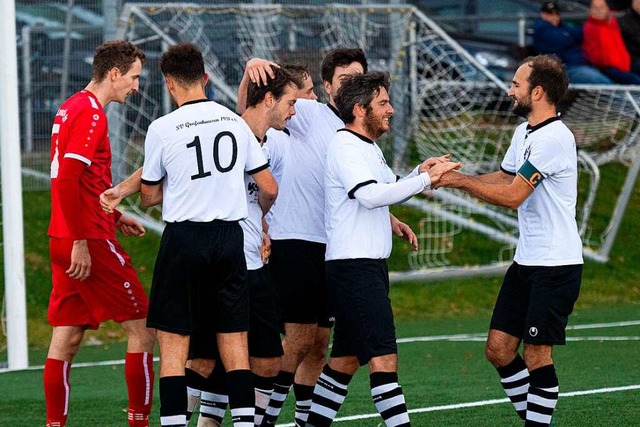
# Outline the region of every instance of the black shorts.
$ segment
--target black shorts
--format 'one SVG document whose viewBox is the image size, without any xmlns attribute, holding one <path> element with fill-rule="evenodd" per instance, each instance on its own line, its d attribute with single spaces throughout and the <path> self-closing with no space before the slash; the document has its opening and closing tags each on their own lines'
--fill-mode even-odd
<svg viewBox="0 0 640 427">
<path fill-rule="evenodd" d="M 247 271 L 247 280 L 249 292 L 250 317 L 248 339 L 249 353 L 250 357 L 265 358 L 271 358 L 278 357 L 283 355 L 280 333 L 280 322 L 278 296 L 274 286 L 270 279 L 268 266 L 259 269 Z M 215 338 L 211 340 L 210 335 L 204 331 L 196 330 L 191 336 L 189 354 L 189 359 L 199 358 L 212 359 L 219 359 L 219 354 Z"/>
<path fill-rule="evenodd" d="M 281 322 L 280 318 L 278 297 L 277 292 L 269 274 L 269 267 L 265 266 L 259 269 L 248 271 L 248 279 L 250 306 L 250 322 L 248 338 L 249 352 L 250 357 L 267 358 L 279 357 L 283 355 L 283 350 L 281 342 L 280 329 Z"/>
<path fill-rule="evenodd" d="M 147 326 L 164 331 L 184 335 L 200 333 L 214 341 L 216 332 L 225 333 L 247 331 L 249 324 L 249 299 L 246 281 L 246 265 L 243 248 L 243 230 L 237 222 L 215 221 L 207 223 L 181 222 L 167 224 L 163 233 L 153 277 Z"/>
<path fill-rule="evenodd" d="M 389 277 L 386 260 L 368 259 L 353 259 L 351 260 L 335 260 L 326 262 L 327 279 L 335 309 L 336 317 L 331 357 L 357 356 L 360 364 L 364 365 L 374 357 L 397 353 L 395 329 L 389 293 Z"/>
<path fill-rule="evenodd" d="M 514 262 L 508 270 L 503 281 L 492 316 L 490 328 L 502 331 L 521 339 L 526 343 L 541 345 L 564 345 L 566 340 L 565 328 L 579 294 L 582 272 L 582 264 L 573 265 L 548 267 L 540 266 L 523 266 Z"/>
<path fill-rule="evenodd" d="M 270 262 L 271 276 L 279 295 L 282 321 L 286 323 L 315 324 L 324 327 L 331 327 L 333 323 L 333 311 L 331 307 L 325 276 L 325 244 L 300 240 L 272 240 Z"/>
</svg>

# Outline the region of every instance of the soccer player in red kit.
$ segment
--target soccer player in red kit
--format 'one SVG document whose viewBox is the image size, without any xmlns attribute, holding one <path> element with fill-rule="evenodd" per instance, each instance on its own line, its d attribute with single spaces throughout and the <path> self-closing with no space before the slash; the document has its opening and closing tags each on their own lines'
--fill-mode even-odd
<svg viewBox="0 0 640 427">
<path fill-rule="evenodd" d="M 51 185 L 52 211 L 49 229 L 53 287 L 48 308 L 48 319 L 54 330 L 44 370 L 44 385 L 47 427 L 64 427 L 69 405 L 69 371 L 86 329 L 97 329 L 101 322 L 112 319 L 122 325 L 128 340 L 125 368 L 125 375 L 129 397 L 128 422 L 131 427 L 147 427 L 152 402 L 154 330 L 145 327 L 148 299 L 128 256 L 117 241 L 116 228 L 126 235 L 142 236 L 145 230 L 137 220 L 122 214 L 108 215 L 100 208 L 99 195 L 112 186 L 111 167 L 112 157 L 104 108 L 112 101 L 123 103 L 128 95 L 138 91 L 138 82 L 145 57 L 144 53 L 128 41 L 111 41 L 97 47 L 93 61 L 92 79 L 85 89 L 68 98 L 57 112 L 52 129 L 51 164 Z"/>
</svg>

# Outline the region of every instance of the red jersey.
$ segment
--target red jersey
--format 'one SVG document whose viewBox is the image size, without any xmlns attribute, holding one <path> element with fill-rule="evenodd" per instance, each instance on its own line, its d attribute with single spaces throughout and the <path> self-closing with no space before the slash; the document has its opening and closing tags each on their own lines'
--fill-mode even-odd
<svg viewBox="0 0 640 427">
<path fill-rule="evenodd" d="M 99 201 L 100 194 L 112 186 L 111 163 L 112 158 L 108 133 L 107 118 L 102 106 L 91 92 L 84 90 L 73 95 L 64 102 L 56 114 L 52 128 L 51 151 L 51 187 L 52 209 L 48 235 L 55 238 L 86 239 L 116 239 L 114 215 L 105 214 L 102 210 Z M 79 179 L 79 205 L 82 211 L 73 215 L 79 223 L 73 225 L 74 234 L 69 226 L 69 206 L 62 206 L 58 176 L 64 173 L 64 159 L 74 159 L 86 165 Z M 65 207 L 67 214 L 65 218 Z"/>
</svg>

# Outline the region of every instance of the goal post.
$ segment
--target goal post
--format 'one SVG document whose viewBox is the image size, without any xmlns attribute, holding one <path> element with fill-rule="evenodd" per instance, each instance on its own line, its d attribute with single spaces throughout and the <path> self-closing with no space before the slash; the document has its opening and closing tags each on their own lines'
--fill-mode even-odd
<svg viewBox="0 0 640 427">
<path fill-rule="evenodd" d="M 390 98 L 395 110 L 392 129 L 378 141 L 396 171 L 408 170 L 422 159 L 447 153 L 465 165 L 465 173 L 478 174 L 498 170 L 515 129 L 521 122 L 511 111 L 506 82 L 501 81 L 430 19 L 412 5 L 285 5 L 263 4 L 211 5 L 187 3 L 130 3 L 125 5 L 119 21 L 118 36 L 137 44 L 149 57 L 139 95 L 111 112 L 111 119 L 121 124 L 112 138 L 123 150 L 115 154 L 127 175 L 141 165 L 146 128 L 151 121 L 168 111 L 163 80 L 158 68 L 158 59 L 169 44 L 193 42 L 202 50 L 215 101 L 235 109 L 235 95 L 246 61 L 255 56 L 285 63 L 303 63 L 309 67 L 319 96 L 324 97 L 319 67 L 324 54 L 337 47 L 361 47 L 367 55 L 371 70 L 387 70 L 391 76 Z M 635 159 L 639 156 L 640 108 L 640 87 L 626 86 L 573 85 L 559 107 L 563 120 L 574 133 L 579 151 L 580 189 L 577 219 L 584 245 L 585 258 L 606 263 L 640 169 Z M 443 271 L 450 276 L 482 274 L 499 270 L 512 259 L 518 236 L 516 212 L 481 202 L 460 191 L 440 189 L 410 200 L 411 207 L 424 215 L 415 231 L 419 235 L 421 250 L 408 256 L 406 269 L 392 273 L 393 280 L 435 277 Z M 623 165 L 625 177 L 619 188 L 601 188 L 600 175 L 603 167 L 612 164 Z M 471 261 L 453 252 L 470 252 L 466 249 L 479 241 L 489 242 L 495 256 L 491 260 Z M 133 199 L 131 208 L 153 220 L 160 217 L 158 210 L 145 210 Z M 602 201 L 599 195 L 613 192 L 618 195 L 616 203 Z"/>
<path fill-rule="evenodd" d="M 6 319 L 6 324 L 8 369 L 14 370 L 28 367 L 28 352 L 26 310 L 26 299 L 24 259 L 23 212 L 22 199 L 19 112 L 15 14 L 15 5 L 13 0 L 2 0 L 0 7 L 0 51 L 2 55 L 3 76 L 0 80 L 0 140 L 1 198 L 0 205 L 2 209 L 2 247 L 4 267 L 4 284 L 3 315 Z"/>
</svg>

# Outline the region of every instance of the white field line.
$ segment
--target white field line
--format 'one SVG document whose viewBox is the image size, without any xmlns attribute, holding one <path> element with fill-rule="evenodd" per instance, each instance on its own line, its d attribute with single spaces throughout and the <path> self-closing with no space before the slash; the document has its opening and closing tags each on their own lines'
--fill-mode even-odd
<svg viewBox="0 0 640 427">
<path fill-rule="evenodd" d="M 492 405 L 506 403 L 510 403 L 508 398 L 496 399 L 472 402 L 444 405 L 429 407 L 410 409 L 408 413 L 420 413 L 476 407 Z M 614 387 L 588 390 L 559 393 L 560 397 L 571 397 L 598 394 L 619 392 L 636 390 L 640 390 L 640 385 L 629 385 L 631 386 Z M 372 413 L 336 418 L 334 422 L 352 421 L 357 420 L 376 418 L 381 416 L 377 413 Z M 278 427 L 295 427 L 292 422 L 287 424 L 279 424 Z"/>
<path fill-rule="evenodd" d="M 436 341 L 484 341 L 486 338 L 486 332 L 484 333 L 461 334 L 403 338 L 397 339 L 397 343 L 429 342 Z M 565 329 L 569 330 L 611 328 L 631 326 L 636 326 L 640 325 L 640 320 L 629 321 L 576 325 L 570 325 Z M 640 340 L 639 336 L 615 337 L 598 336 L 596 337 L 567 337 L 567 341 L 635 341 Z M 96 362 L 73 363 L 72 368 L 78 368 L 98 366 L 124 365 L 124 359 L 115 360 Z M 38 366 L 31 366 L 23 370 L 42 370 L 44 366 L 40 365 Z M 5 368 L 0 369 L 0 374 L 11 371 Z M 153 360 L 156 362 L 160 359 L 156 356 Z"/>
<path fill-rule="evenodd" d="M 397 343 L 426 342 L 433 341 L 482 341 L 486 339 L 487 333 L 483 331 L 482 333 L 464 334 L 446 335 L 419 337 L 402 338 L 397 340 Z M 580 325 L 571 325 L 567 326 L 566 330 L 600 329 L 603 328 L 612 328 L 632 326 L 640 326 L 640 320 L 632 320 L 634 321 L 629 321 L 605 323 L 588 324 Z M 617 340 L 624 341 L 625 337 L 566 337 L 568 341 L 576 341 L 591 340 L 595 341 L 606 340 Z M 625 340 L 638 340 L 638 337 L 626 337 L 627 339 Z"/>
</svg>

